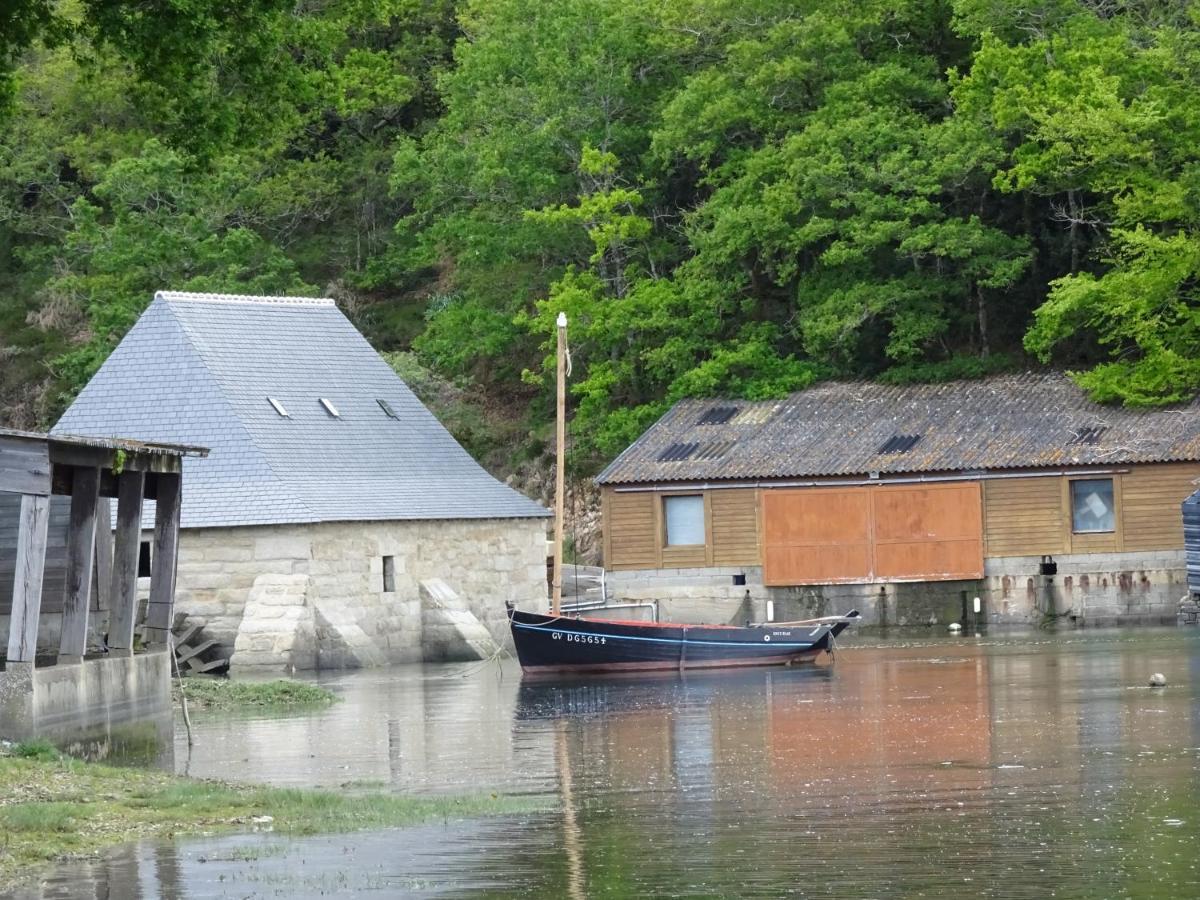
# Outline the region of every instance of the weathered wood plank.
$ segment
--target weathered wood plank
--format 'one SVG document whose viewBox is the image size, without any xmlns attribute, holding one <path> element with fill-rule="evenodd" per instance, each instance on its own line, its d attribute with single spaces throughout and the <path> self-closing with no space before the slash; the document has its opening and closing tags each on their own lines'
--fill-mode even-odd
<svg viewBox="0 0 1200 900">
<path fill-rule="evenodd" d="M 97 510 L 97 529 L 95 543 L 95 576 L 93 580 L 93 595 L 96 612 L 111 610 L 111 598 L 113 555 L 113 535 L 111 523 L 111 499 L 101 496 L 98 501 Z"/>
<path fill-rule="evenodd" d="M 73 471 L 64 596 L 58 661 L 62 663 L 82 661 L 86 648 L 89 605 L 93 576 L 100 474 L 99 468 L 77 468 Z"/>
<path fill-rule="evenodd" d="M 48 445 L 44 442 L 0 436 L 0 490 L 19 494 L 44 496 L 51 492 L 51 468 Z"/>
<path fill-rule="evenodd" d="M 118 481 L 118 506 L 110 596 L 112 607 L 108 644 L 112 650 L 132 651 L 137 612 L 137 578 L 145 473 L 137 470 L 121 472 Z"/>
<path fill-rule="evenodd" d="M 36 655 L 38 624 L 40 614 L 47 531 L 49 522 L 49 496 L 22 495 L 19 533 L 7 655 L 8 663 L 33 663 Z"/>
<path fill-rule="evenodd" d="M 172 621 L 176 573 L 181 501 L 181 479 L 179 475 L 163 473 L 158 475 L 153 563 L 147 619 L 146 643 L 150 645 L 167 644 Z"/>
</svg>

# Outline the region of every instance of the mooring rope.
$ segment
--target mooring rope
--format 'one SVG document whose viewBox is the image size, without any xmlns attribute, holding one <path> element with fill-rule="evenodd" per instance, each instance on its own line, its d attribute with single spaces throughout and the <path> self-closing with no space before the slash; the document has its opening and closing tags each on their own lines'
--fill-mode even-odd
<svg viewBox="0 0 1200 900">
<path fill-rule="evenodd" d="M 186 695 L 176 653 L 175 640 L 173 632 L 168 631 L 168 646 L 172 665 L 179 688 L 182 709 L 189 750 L 193 747 L 194 743 Z"/>
</svg>

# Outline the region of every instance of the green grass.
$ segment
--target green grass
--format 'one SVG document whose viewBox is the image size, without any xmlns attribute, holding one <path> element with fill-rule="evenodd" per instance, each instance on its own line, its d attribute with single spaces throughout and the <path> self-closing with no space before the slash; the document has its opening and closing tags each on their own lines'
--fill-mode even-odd
<svg viewBox="0 0 1200 900">
<path fill-rule="evenodd" d="M 29 802 L 0 807 L 0 824 L 5 829 L 21 832 L 67 833 L 74 830 L 78 817 L 87 808 L 76 803 L 60 802 L 39 803 Z"/>
<path fill-rule="evenodd" d="M 493 795 L 453 797 L 410 797 L 372 789 L 344 788 L 340 791 L 287 789 L 183 778 L 155 770 L 114 767 L 74 760 L 40 744 L 13 747 L 9 756 L 0 756 L 0 890 L 37 874 L 37 867 L 57 859 L 93 856 L 105 847 L 151 836 L 247 829 L 267 815 L 275 832 L 295 834 L 332 833 L 529 812 L 537 808 L 529 800 Z"/>
<path fill-rule="evenodd" d="M 55 760 L 60 757 L 60 753 L 52 743 L 44 738 L 40 738 L 16 744 L 12 749 L 13 755 L 23 758 L 46 760 Z"/>
<path fill-rule="evenodd" d="M 283 710 L 326 706 L 338 700 L 336 695 L 326 689 L 314 684 L 299 681 L 281 680 L 261 682 L 235 681 L 223 678 L 197 676 L 183 679 L 183 690 L 191 710 L 234 710 L 243 709 L 266 710 Z M 180 689 L 176 681 L 173 686 L 177 702 Z"/>
</svg>

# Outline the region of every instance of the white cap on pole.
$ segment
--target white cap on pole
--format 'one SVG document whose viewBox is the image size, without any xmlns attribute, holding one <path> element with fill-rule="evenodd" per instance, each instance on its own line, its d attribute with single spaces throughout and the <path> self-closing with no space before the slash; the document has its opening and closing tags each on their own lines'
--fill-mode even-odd
<svg viewBox="0 0 1200 900">
<path fill-rule="evenodd" d="M 567 325 L 567 317 L 565 312 L 559 312 L 557 319 L 557 327 L 561 328 L 565 328 Z"/>
</svg>

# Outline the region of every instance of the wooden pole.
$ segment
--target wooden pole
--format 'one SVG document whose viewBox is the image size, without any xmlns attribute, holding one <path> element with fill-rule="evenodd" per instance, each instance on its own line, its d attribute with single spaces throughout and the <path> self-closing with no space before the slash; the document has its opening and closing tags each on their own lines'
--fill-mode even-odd
<svg viewBox="0 0 1200 900">
<path fill-rule="evenodd" d="M 122 472 L 118 477 L 118 502 L 117 525 L 114 537 L 114 554 L 110 600 L 112 605 L 108 644 L 111 650 L 132 654 L 138 606 L 137 577 L 141 537 L 141 523 L 145 473 L 140 470 Z"/>
<path fill-rule="evenodd" d="M 21 501 L 18 540 L 15 564 L 13 593 L 7 654 L 7 662 L 10 668 L 17 664 L 27 664 L 31 669 L 35 661 L 49 518 L 49 496 L 22 494 Z"/>
<path fill-rule="evenodd" d="M 92 589 L 100 480 L 100 469 L 92 467 L 75 467 L 72 476 L 72 487 L 67 554 L 67 569 L 58 659 L 60 663 L 80 663 L 85 655 L 88 630 L 88 615 Z"/>
<path fill-rule="evenodd" d="M 107 612 L 111 609 L 110 596 L 112 577 L 113 553 L 113 537 L 111 515 L 111 500 L 106 497 L 99 497 L 97 505 L 97 523 L 95 539 L 95 575 L 93 579 L 94 612 Z"/>
<path fill-rule="evenodd" d="M 181 505 L 181 475 L 173 473 L 162 473 L 157 476 L 156 512 L 153 562 L 149 601 L 147 610 L 145 643 L 149 646 L 167 644 L 172 625 Z"/>
<path fill-rule="evenodd" d="M 563 555 L 565 480 L 565 449 L 566 431 L 565 424 L 566 402 L 566 339 L 567 319 L 565 313 L 560 312 L 557 321 L 556 439 L 555 498 L 555 526 L 551 614 L 557 616 L 561 614 Z"/>
</svg>

